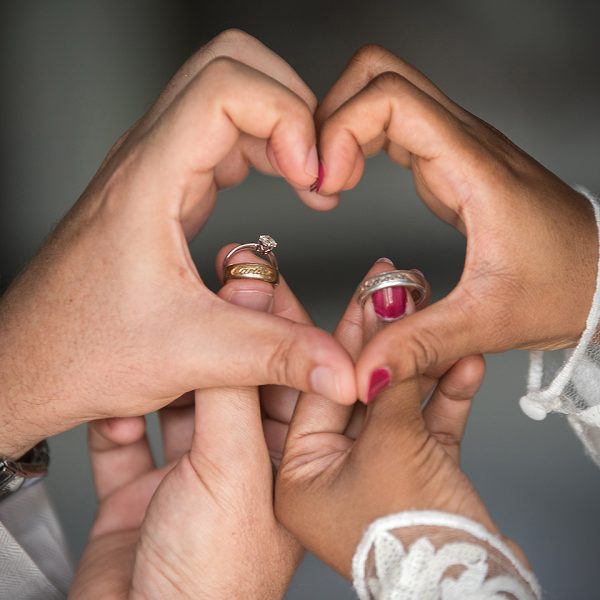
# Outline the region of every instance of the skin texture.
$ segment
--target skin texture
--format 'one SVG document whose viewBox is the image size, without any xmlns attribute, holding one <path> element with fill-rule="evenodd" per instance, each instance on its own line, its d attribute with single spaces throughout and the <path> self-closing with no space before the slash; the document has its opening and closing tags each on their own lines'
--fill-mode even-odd
<svg viewBox="0 0 600 600">
<path fill-rule="evenodd" d="M 85 192 L 34 259 L 3 297 L 0 306 L 0 455 L 17 457 L 43 438 L 93 419 L 142 415 L 162 407 L 188 391 L 226 385 L 288 384 L 298 389 L 317 389 L 340 402 L 351 403 L 356 397 L 353 362 L 326 332 L 225 302 L 205 287 L 191 259 L 187 242 L 199 232 L 209 216 L 220 188 L 240 184 L 252 166 L 263 172 L 284 177 L 308 205 L 324 210 L 336 205 L 337 197 L 324 198 L 308 190 L 318 176 L 313 94 L 286 63 L 252 37 L 234 30 L 219 36 L 186 62 L 148 113 L 115 145 Z M 327 377 L 311 377 L 317 368 Z"/>
<path fill-rule="evenodd" d="M 233 30 L 219 36 L 184 64 L 152 109 L 117 142 L 84 194 L 0 303 L 0 455 L 20 456 L 40 439 L 91 420 L 90 445 L 100 508 L 72 597 L 195 596 L 202 581 L 202 597 L 281 597 L 302 552 L 273 514 L 271 460 L 282 465 L 276 488 L 276 514 L 299 541 L 348 577 L 351 555 L 365 526 L 378 516 L 410 508 L 438 509 L 463 514 L 498 532 L 484 505 L 458 465 L 458 453 L 470 403 L 484 373 L 480 353 L 517 348 L 551 349 L 573 345 L 581 333 L 593 293 L 597 255 L 596 229 L 588 202 L 492 128 L 451 101 L 418 71 L 380 47 L 368 46 L 359 51 L 317 110 L 315 97 L 289 65 L 248 35 Z M 336 206 L 339 192 L 357 185 L 366 157 L 383 150 L 414 174 L 416 187 L 427 207 L 467 236 L 467 256 L 460 284 L 446 299 L 382 328 L 370 303 L 364 315 L 352 301 L 334 338 L 315 328 L 284 282 L 271 301 L 265 288 L 230 283 L 217 295 L 204 287 L 186 245 L 203 227 L 222 188 L 241 183 L 251 167 L 286 179 L 307 205 L 322 211 Z M 159 468 L 151 460 L 142 415 L 160 408 L 167 465 Z M 392 375 L 391 385 L 365 407 L 348 407 L 358 396 L 366 401 L 373 371 L 384 368 Z M 288 436 L 288 426 L 296 401 L 297 389 L 305 390 Z M 434 397 L 423 412 L 419 404 L 435 386 Z M 267 384 L 260 404 L 255 386 Z M 371 273 L 391 268 L 379 263 Z"/>
<path fill-rule="evenodd" d="M 460 357 L 515 348 L 554 349 L 573 345 L 581 333 L 593 293 L 597 255 L 597 235 L 589 202 L 488 125 L 455 104 L 418 71 L 380 46 L 361 48 L 324 99 L 314 117 L 319 134 L 319 166 L 313 115 L 317 99 L 288 64 L 253 38 L 236 30 L 219 35 L 181 68 L 151 110 L 115 144 L 87 191 L 0 302 L 0 455 L 18 457 L 39 440 L 86 421 L 113 416 L 140 415 L 162 407 L 189 390 L 228 384 L 283 384 L 320 393 L 344 404 L 367 398 L 372 372 L 385 367 L 397 382 L 425 372 L 435 375 Z M 380 333 L 361 353 L 354 375 L 349 357 L 323 332 L 225 304 L 204 287 L 188 252 L 187 241 L 197 234 L 210 214 L 219 189 L 241 183 L 250 167 L 285 177 L 308 205 L 325 211 L 336 206 L 339 192 L 357 185 L 366 157 L 384 149 L 395 162 L 412 170 L 417 190 L 429 208 L 468 237 L 464 273 L 456 289 L 442 301 Z M 262 355 L 252 352 L 260 339 Z"/>
<path fill-rule="evenodd" d="M 500 534 L 481 499 L 459 465 L 460 447 L 472 401 L 484 376 L 484 362 L 482 356 L 471 356 L 458 361 L 438 379 L 422 376 L 389 387 L 370 402 L 366 409 L 340 406 L 314 394 L 301 394 L 292 422 L 277 480 L 275 504 L 277 516 L 305 547 L 347 578 L 351 578 L 351 563 L 354 552 L 367 526 L 378 517 L 411 509 L 430 509 L 459 514 L 481 523 L 495 534 Z M 386 326 L 377 317 L 370 300 L 363 312 L 353 298 L 334 334 L 353 356 L 358 356 L 364 344 Z M 526 565 L 522 551 L 511 540 L 505 540 Z M 376 262 L 369 276 L 390 267 Z M 420 406 L 430 393 L 431 398 L 423 411 Z"/>
<path fill-rule="evenodd" d="M 438 383 L 425 377 L 390 389 L 370 406 L 343 407 L 312 394 L 303 396 L 294 415 L 298 391 L 277 386 L 258 388 L 219 388 L 197 392 L 194 399 L 184 398 L 160 412 L 166 466 L 154 465 L 142 418 L 111 419 L 94 422 L 89 429 L 90 454 L 99 503 L 97 516 L 71 592 L 70 598 L 282 598 L 303 553 L 300 541 L 348 577 L 347 564 L 366 521 L 410 503 L 454 511 L 477 519 L 496 531 L 482 502 L 457 466 L 460 444 L 473 397 L 484 374 L 483 358 L 474 356 L 456 363 Z M 231 281 L 218 292 L 221 298 L 258 306 L 257 296 L 262 297 L 262 309 L 309 325 L 311 319 L 283 280 L 274 293 L 270 285 L 254 281 Z M 335 335 L 355 355 L 364 341 L 382 327 L 369 300 L 365 318 L 353 298 Z M 425 397 L 438 384 L 422 417 L 415 397 Z M 273 465 L 278 465 L 284 456 L 273 505 Z M 403 465 L 399 479 L 381 476 L 398 467 L 399 458 Z M 389 268 L 389 263 L 377 262 L 369 275 Z M 223 256 L 232 246 L 225 247 L 216 259 L 219 271 Z M 275 509 L 298 540 L 275 517 Z M 432 452 L 422 450 L 424 436 Z"/>
<path fill-rule="evenodd" d="M 494 129 L 450 100 L 416 69 L 380 46 L 367 46 L 358 51 L 320 105 L 316 115 L 320 136 L 319 148 L 326 174 L 320 193 L 333 193 L 357 185 L 364 167 L 364 158 L 384 149 L 394 162 L 411 170 L 419 196 L 435 214 L 467 236 L 467 251 L 463 274 L 457 287 L 442 301 L 382 331 L 363 350 L 356 366 L 360 398 L 367 399 L 370 375 L 376 368 L 389 367 L 396 382 L 436 370 L 459 358 L 475 354 L 513 349 L 555 349 L 573 346 L 582 333 L 594 292 L 598 247 L 596 227 L 590 202 L 555 176 Z"/>
<path fill-rule="evenodd" d="M 230 387 L 199 391 L 161 410 L 160 418 L 166 466 L 155 466 L 146 436 L 143 418 L 97 420 L 89 429 L 90 455 L 99 502 L 98 513 L 70 595 L 71 598 L 248 598 L 281 599 L 303 553 L 301 546 L 275 519 L 273 504 L 273 468 L 270 456 L 280 457 L 297 394 L 280 387 L 263 390 L 265 398 L 261 406 L 257 387 Z M 309 322 L 305 312 L 283 280 L 276 290 L 262 281 L 229 281 L 218 293 L 222 299 L 303 322 Z M 216 262 L 219 275 L 223 258 L 233 245 L 221 250 Z M 257 261 L 251 253 L 240 253 L 235 259 Z M 275 410 L 269 397 L 278 399 Z"/>
</svg>

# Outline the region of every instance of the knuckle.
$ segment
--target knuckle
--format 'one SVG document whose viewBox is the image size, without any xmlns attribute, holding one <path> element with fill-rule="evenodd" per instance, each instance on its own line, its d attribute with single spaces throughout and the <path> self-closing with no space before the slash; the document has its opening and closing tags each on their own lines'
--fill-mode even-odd
<svg viewBox="0 0 600 600">
<path fill-rule="evenodd" d="M 236 73 L 239 69 L 239 62 L 228 56 L 219 55 L 212 59 L 206 66 L 204 70 L 205 75 L 210 76 L 225 76 Z"/>
<path fill-rule="evenodd" d="M 182 70 L 187 73 L 191 72 L 196 73 L 218 58 L 222 57 L 226 58 L 236 54 L 235 50 L 238 50 L 254 38 L 248 34 L 238 29 L 229 29 L 222 32 L 205 44 L 192 55 L 186 62 Z"/>
<path fill-rule="evenodd" d="M 368 43 L 359 48 L 352 57 L 351 62 L 361 65 L 368 69 L 382 62 L 389 62 L 390 58 L 396 58 L 393 54 L 384 47 L 378 44 L 372 43 Z"/>
<path fill-rule="evenodd" d="M 410 375 L 423 374 L 433 366 L 438 364 L 442 342 L 439 336 L 433 329 L 426 327 L 413 334 L 409 340 L 408 346 L 411 350 L 408 366 L 410 369 Z"/>
<path fill-rule="evenodd" d="M 199 94 L 206 98 L 213 98 L 215 101 L 220 100 L 226 95 L 226 90 L 230 85 L 231 81 L 240 73 L 241 67 L 239 62 L 227 56 L 217 56 L 211 60 L 202 71 L 199 77 L 194 82 L 194 89 Z"/>
<path fill-rule="evenodd" d="M 238 28 L 229 28 L 219 33 L 210 43 L 217 47 L 226 46 L 238 46 L 250 41 L 254 40 L 253 36 Z"/>
<path fill-rule="evenodd" d="M 405 77 L 394 71 L 385 71 L 380 73 L 375 77 L 373 79 L 371 85 L 376 88 L 385 93 L 392 93 L 405 92 L 410 89 L 410 85 L 408 81 Z"/>
<path fill-rule="evenodd" d="M 289 330 L 286 335 L 282 335 L 270 349 L 266 358 L 266 372 L 269 379 L 278 384 L 289 383 L 293 380 L 294 371 L 292 357 L 295 334 L 293 330 L 295 325 L 294 323 L 288 323 Z"/>
<path fill-rule="evenodd" d="M 371 43 L 363 46 L 355 53 L 350 62 L 366 73 L 368 79 L 372 79 L 381 73 L 388 71 L 398 73 L 406 73 L 413 69 L 410 65 L 381 45 Z"/>
</svg>

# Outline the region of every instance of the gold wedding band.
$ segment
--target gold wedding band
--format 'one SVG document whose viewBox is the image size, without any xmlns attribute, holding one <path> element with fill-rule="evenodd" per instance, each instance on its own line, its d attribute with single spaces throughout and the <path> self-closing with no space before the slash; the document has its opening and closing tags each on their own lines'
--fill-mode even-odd
<svg viewBox="0 0 600 600">
<path fill-rule="evenodd" d="M 238 264 L 228 265 L 224 270 L 224 282 L 233 279 L 248 279 L 261 280 L 276 286 L 279 282 L 279 273 L 277 269 L 270 265 L 258 263 L 236 263 Z"/>
</svg>

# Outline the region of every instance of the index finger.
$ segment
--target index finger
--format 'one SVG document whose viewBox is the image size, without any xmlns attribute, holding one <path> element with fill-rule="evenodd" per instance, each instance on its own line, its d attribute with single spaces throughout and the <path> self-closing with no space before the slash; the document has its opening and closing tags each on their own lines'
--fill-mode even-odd
<svg viewBox="0 0 600 600">
<path fill-rule="evenodd" d="M 333 193 L 346 187 L 350 179 L 357 181 L 356 161 L 362 161 L 362 148 L 374 142 L 382 149 L 389 139 L 407 156 L 400 162 L 414 166 L 416 161 L 421 169 L 437 167 L 442 170 L 448 166 L 438 162 L 451 146 L 453 154 L 453 164 L 460 164 L 470 141 L 462 123 L 437 101 L 405 78 L 395 72 L 386 72 L 376 77 L 364 88 L 340 107 L 323 125 L 320 137 L 320 150 L 326 169 L 326 176 L 322 188 L 323 193 Z M 457 186 L 466 185 L 461 179 L 461 172 L 457 171 L 443 178 L 438 176 L 439 189 L 430 184 L 432 192 L 448 197 L 448 182 Z"/>
<path fill-rule="evenodd" d="M 210 62 L 222 57 L 232 59 L 266 74 L 287 87 L 305 101 L 313 113 L 317 105 L 317 100 L 314 94 L 293 68 L 282 58 L 254 37 L 238 29 L 229 29 L 222 32 L 204 45 L 189 58 L 184 63 L 173 76 L 150 109 L 112 148 L 106 160 L 108 160 L 130 134 L 140 136 L 149 130 L 165 112 L 178 96 Z"/>
<path fill-rule="evenodd" d="M 430 80 L 420 71 L 385 48 L 376 44 L 369 44 L 360 48 L 350 60 L 339 78 L 328 92 L 319 106 L 315 116 L 317 124 L 321 124 L 328 118 L 343 104 L 382 73 L 393 72 L 405 78 L 422 91 L 429 95 L 457 117 L 464 117 L 469 114 L 450 99 Z"/>
</svg>

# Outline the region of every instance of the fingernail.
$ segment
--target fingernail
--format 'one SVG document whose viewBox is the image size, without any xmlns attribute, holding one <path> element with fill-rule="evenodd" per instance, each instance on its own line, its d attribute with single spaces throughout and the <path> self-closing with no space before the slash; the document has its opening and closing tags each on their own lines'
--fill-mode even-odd
<svg viewBox="0 0 600 600">
<path fill-rule="evenodd" d="M 372 294 L 372 299 L 374 310 L 378 317 L 384 321 L 393 321 L 405 315 L 407 304 L 407 293 L 404 287 L 396 286 L 382 289 L 377 291 Z"/>
<path fill-rule="evenodd" d="M 272 306 L 273 300 L 273 295 L 265 292 L 253 290 L 239 290 L 232 293 L 228 300 L 230 302 L 237 305 L 263 312 L 269 312 Z"/>
<path fill-rule="evenodd" d="M 382 257 L 378 259 L 377 259 L 376 263 L 384 263 L 394 266 L 394 264 L 392 260 L 386 257 Z"/>
<path fill-rule="evenodd" d="M 313 146 L 309 151 L 307 155 L 305 166 L 305 170 L 307 174 L 318 179 L 319 173 L 319 163 L 318 152 L 316 146 Z"/>
<path fill-rule="evenodd" d="M 310 376 L 310 383 L 312 391 L 331 400 L 337 401 L 339 398 L 339 392 L 335 373 L 330 367 L 320 366 L 313 370 Z"/>
<path fill-rule="evenodd" d="M 367 399 L 367 403 L 371 402 L 374 398 L 390 384 L 391 378 L 390 371 L 386 368 L 380 368 L 373 371 L 370 380 Z"/>
<path fill-rule="evenodd" d="M 316 179 L 314 183 L 310 186 L 310 191 L 313 192 L 319 193 L 322 186 L 325 174 L 324 164 L 320 161 L 318 163 L 318 174 Z"/>
</svg>

